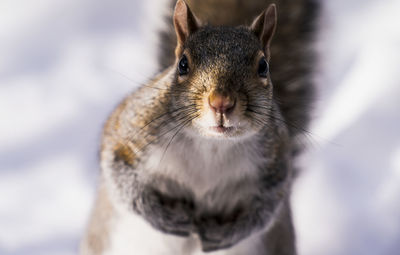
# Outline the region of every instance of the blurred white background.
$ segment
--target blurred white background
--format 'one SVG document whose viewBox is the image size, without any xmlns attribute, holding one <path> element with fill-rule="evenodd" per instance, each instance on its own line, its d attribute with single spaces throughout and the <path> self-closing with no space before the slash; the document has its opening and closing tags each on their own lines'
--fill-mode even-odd
<svg viewBox="0 0 400 255">
<path fill-rule="evenodd" d="M 121 98 L 154 73 L 156 64 L 157 30 L 161 28 L 161 1 L 115 0 L 96 1 L 92 0 L 45 0 L 41 1 L 1 0 L 0 5 L 0 254 L 9 255 L 76 254 L 80 237 L 83 232 L 93 200 L 98 170 L 98 150 L 102 124 Z M 321 62 L 316 79 L 320 91 L 307 152 L 301 160 L 304 171 L 295 184 L 293 200 L 300 255 L 395 255 L 400 253 L 400 69 L 400 0 L 333 0 L 324 1 L 323 18 L 317 46 L 320 52 Z"/>
</svg>

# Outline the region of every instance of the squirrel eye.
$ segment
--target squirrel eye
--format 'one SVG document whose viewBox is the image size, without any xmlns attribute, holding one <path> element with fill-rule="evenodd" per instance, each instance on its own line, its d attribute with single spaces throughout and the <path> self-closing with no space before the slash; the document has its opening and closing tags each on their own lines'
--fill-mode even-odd
<svg viewBox="0 0 400 255">
<path fill-rule="evenodd" d="M 184 75 L 188 74 L 189 70 L 188 61 L 187 57 L 184 55 L 183 55 L 178 64 L 178 67 L 179 75 Z"/>
<path fill-rule="evenodd" d="M 264 58 L 260 59 L 258 69 L 258 75 L 261 77 L 266 78 L 269 71 L 269 65 L 265 58 L 263 57 Z"/>
</svg>

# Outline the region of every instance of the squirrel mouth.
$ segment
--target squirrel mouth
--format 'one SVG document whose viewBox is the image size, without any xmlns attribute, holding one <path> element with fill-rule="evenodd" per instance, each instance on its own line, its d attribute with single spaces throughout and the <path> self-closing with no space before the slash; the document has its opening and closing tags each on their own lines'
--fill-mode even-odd
<svg viewBox="0 0 400 255">
<path fill-rule="evenodd" d="M 222 125 L 217 126 L 211 127 L 210 128 L 210 129 L 218 133 L 228 133 L 232 131 L 233 131 L 234 127 L 230 126 L 232 127 L 226 127 Z"/>
</svg>

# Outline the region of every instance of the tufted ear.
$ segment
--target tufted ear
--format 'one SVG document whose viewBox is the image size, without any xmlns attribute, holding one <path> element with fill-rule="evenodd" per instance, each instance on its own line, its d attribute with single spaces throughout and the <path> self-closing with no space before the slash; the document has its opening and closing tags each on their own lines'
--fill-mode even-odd
<svg viewBox="0 0 400 255">
<path fill-rule="evenodd" d="M 276 5 L 274 4 L 270 4 L 268 8 L 261 13 L 253 22 L 250 28 L 253 32 L 260 40 L 267 56 L 266 56 L 269 61 L 270 58 L 270 49 L 269 49 L 271 41 L 276 29 L 277 20 L 277 16 Z"/>
<path fill-rule="evenodd" d="M 186 3 L 182 0 L 178 0 L 176 4 L 173 19 L 175 30 L 177 37 L 177 47 L 175 52 L 178 57 L 180 55 L 184 44 L 188 37 L 199 28 L 199 23 L 197 19 L 191 11 Z"/>
</svg>

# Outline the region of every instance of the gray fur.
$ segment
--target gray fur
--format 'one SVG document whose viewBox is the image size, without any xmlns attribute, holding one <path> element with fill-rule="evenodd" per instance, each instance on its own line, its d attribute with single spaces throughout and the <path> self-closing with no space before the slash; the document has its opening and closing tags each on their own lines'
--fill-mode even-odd
<svg viewBox="0 0 400 255">
<path fill-rule="evenodd" d="M 112 114 L 105 127 L 101 153 L 102 177 L 117 216 L 120 210 L 141 216 L 156 229 L 168 234 L 190 237 L 194 234 L 199 237 L 203 252 L 233 249 L 244 240 L 259 234 L 262 244 L 253 255 L 269 254 L 286 255 L 296 255 L 294 231 L 291 220 L 289 200 L 293 173 L 292 161 L 299 148 L 295 140 L 307 125 L 313 89 L 308 78 L 312 56 L 306 48 L 310 38 L 310 17 L 302 17 L 308 13 L 309 0 L 294 2 L 282 0 L 278 2 L 278 21 L 277 38 L 272 41 L 271 73 L 265 80 L 257 76 L 257 64 L 262 54 L 266 55 L 265 47 L 249 27 L 202 26 L 194 31 L 187 37 L 174 61 L 171 56 L 176 45 L 164 49 L 160 62 L 162 67 L 172 65 L 156 78 L 127 97 Z M 209 138 L 196 121 L 203 118 L 202 99 L 212 91 L 236 96 L 237 104 L 237 114 L 245 128 L 235 130 L 233 135 L 222 138 Z M 254 4 L 252 8 L 242 8 L 255 16 L 268 6 L 268 2 L 236 1 L 246 6 Z M 190 74 L 183 76 L 178 74 L 177 63 L 184 53 L 189 58 Z M 294 17 L 283 13 L 295 11 Z M 239 24 L 230 19 L 228 25 Z M 241 23 L 244 15 L 237 15 Z M 235 3 L 225 0 L 219 3 Z M 194 6 L 201 7 L 200 1 Z M 205 14 L 199 13 L 200 18 Z"/>
</svg>

